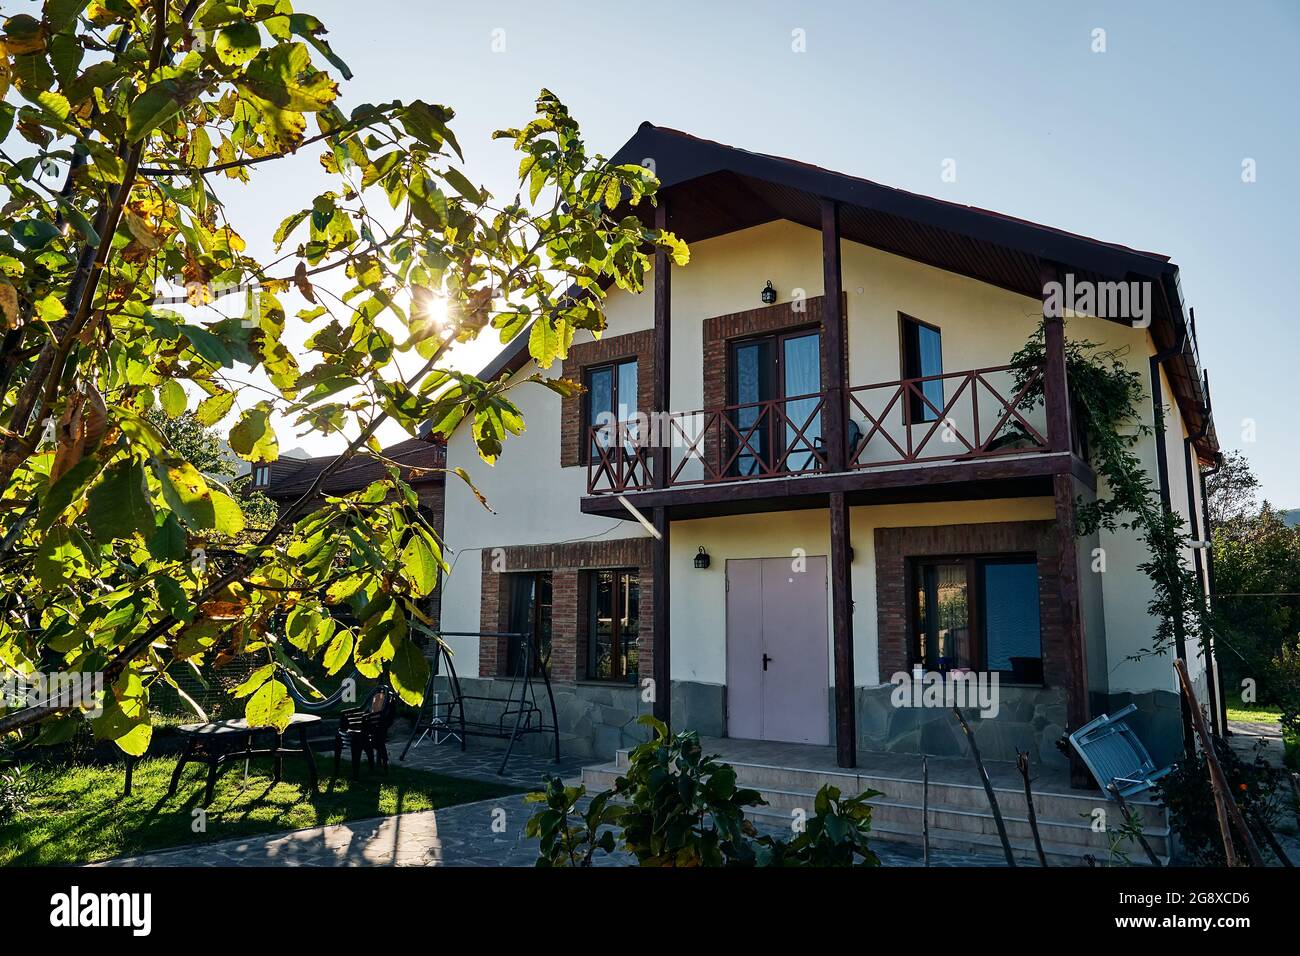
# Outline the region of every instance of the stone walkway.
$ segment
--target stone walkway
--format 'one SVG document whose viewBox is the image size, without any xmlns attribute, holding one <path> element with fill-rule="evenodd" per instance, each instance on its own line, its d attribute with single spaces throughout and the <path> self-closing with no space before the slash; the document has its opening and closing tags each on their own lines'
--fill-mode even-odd
<svg viewBox="0 0 1300 956">
<path fill-rule="evenodd" d="M 534 866 L 538 851 L 537 841 L 523 837 L 523 827 L 536 808 L 520 795 L 385 818 L 356 821 L 281 834 L 224 841 L 110 861 L 103 866 L 166 866 L 189 867 L 247 866 Z M 508 783 L 522 787 L 538 787 L 544 774 L 559 775 L 569 783 L 581 774 L 581 762 L 567 760 L 558 766 L 545 758 L 527 754 L 512 755 L 505 776 L 496 776 L 502 752 L 480 747 L 461 753 L 458 747 L 423 743 L 412 749 L 404 765 L 454 776 Z M 877 840 L 872 847 L 886 866 L 921 866 L 920 847 Z M 931 853 L 931 866 L 1003 866 L 1002 858 L 934 849 Z M 610 856 L 598 853 L 595 861 L 598 866 L 629 865 L 632 861 L 624 855 Z M 390 748 L 396 764 L 400 746 Z"/>
</svg>

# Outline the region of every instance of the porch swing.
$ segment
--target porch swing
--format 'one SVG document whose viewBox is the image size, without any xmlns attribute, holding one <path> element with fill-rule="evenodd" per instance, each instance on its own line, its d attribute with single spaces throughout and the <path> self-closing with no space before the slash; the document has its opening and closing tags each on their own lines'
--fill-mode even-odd
<svg viewBox="0 0 1300 956">
<path fill-rule="evenodd" d="M 458 737 L 461 751 L 466 751 L 468 735 L 508 741 L 498 774 L 503 776 L 516 742 L 531 734 L 551 735 L 557 765 L 561 759 L 557 710 L 546 666 L 538 666 L 539 658 L 533 635 L 525 632 L 473 632 L 429 631 L 415 624 L 415 629 L 434 639 L 434 650 L 430 662 L 430 674 L 424 690 L 424 697 L 409 738 L 398 760 L 404 761 L 412 746 L 427 736 L 437 741 L 437 734 L 444 733 Z M 464 693 L 452 658 L 441 641 L 441 637 L 469 637 L 500 639 L 516 642 L 517 652 L 509 676 L 509 688 L 504 698 Z M 435 685 L 444 663 L 451 700 L 435 700 Z M 538 675 L 541 679 L 550 715 L 549 725 L 538 702 L 535 679 Z M 466 719 L 466 701 L 488 714 L 481 719 Z"/>
</svg>

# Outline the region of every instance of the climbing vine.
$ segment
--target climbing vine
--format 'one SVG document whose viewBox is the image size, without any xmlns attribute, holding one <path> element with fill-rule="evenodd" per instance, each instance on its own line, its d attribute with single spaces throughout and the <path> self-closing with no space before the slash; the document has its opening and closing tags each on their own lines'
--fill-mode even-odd
<svg viewBox="0 0 1300 956">
<path fill-rule="evenodd" d="M 1065 346 L 1068 379 L 1073 412 L 1094 470 L 1104 479 L 1108 497 L 1077 500 L 1077 532 L 1082 538 L 1100 530 L 1131 529 L 1138 533 L 1149 556 L 1138 568 L 1150 578 L 1154 591 L 1148 609 L 1158 622 L 1152 645 L 1130 656 L 1134 659 L 1163 654 L 1175 646 L 1176 624 L 1180 619 L 1186 638 L 1199 641 L 1204 625 L 1204 602 L 1196 598 L 1200 587 L 1194 572 L 1182 559 L 1182 548 L 1189 534 L 1181 517 L 1163 504 L 1134 448 L 1143 437 L 1153 434 L 1154 429 L 1143 420 L 1141 410 L 1146 394 L 1141 374 L 1128 368 L 1122 360 L 1128 349 L 1103 349 L 1097 342 L 1067 340 Z M 1017 391 L 1027 385 L 1026 402 L 1044 403 L 1044 377 L 1034 375 L 1047 359 L 1043 323 L 1013 358 Z"/>
</svg>

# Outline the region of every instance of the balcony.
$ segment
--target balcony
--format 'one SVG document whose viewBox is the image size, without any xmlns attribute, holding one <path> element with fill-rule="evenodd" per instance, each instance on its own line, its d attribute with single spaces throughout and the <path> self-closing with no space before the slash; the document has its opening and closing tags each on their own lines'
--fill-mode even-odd
<svg viewBox="0 0 1300 956">
<path fill-rule="evenodd" d="M 588 494 L 582 509 L 589 513 L 625 514 L 623 504 L 680 506 L 697 504 L 696 515 L 774 508 L 773 499 L 805 499 L 785 502 L 780 507 L 813 506 L 814 497 L 829 491 L 863 492 L 889 489 L 869 500 L 919 500 L 970 494 L 972 482 L 1000 481 L 999 494 L 1050 494 L 1050 475 L 1072 471 L 1090 485 L 1095 483 L 1088 466 L 1053 441 L 1042 400 L 1043 368 L 1018 381 L 1014 366 L 1006 365 L 847 387 L 837 395 L 830 391 L 725 407 L 658 414 L 589 429 Z M 834 470 L 823 431 L 831 401 L 844 401 L 846 443 L 844 469 Z M 663 468 L 664 481 L 656 482 L 657 470 Z"/>
</svg>

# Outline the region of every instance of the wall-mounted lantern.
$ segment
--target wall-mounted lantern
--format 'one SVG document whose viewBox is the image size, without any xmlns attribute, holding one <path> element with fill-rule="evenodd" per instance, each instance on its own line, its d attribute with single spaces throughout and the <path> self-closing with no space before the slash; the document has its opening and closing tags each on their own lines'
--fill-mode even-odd
<svg viewBox="0 0 1300 956">
<path fill-rule="evenodd" d="M 774 304 L 777 300 L 777 293 L 770 278 L 761 292 L 761 299 L 763 303 L 769 305 Z"/>
<path fill-rule="evenodd" d="M 694 558 L 694 567 L 701 570 L 709 568 L 711 561 L 710 555 L 706 551 L 704 547 L 700 546 L 697 554 Z"/>
</svg>

